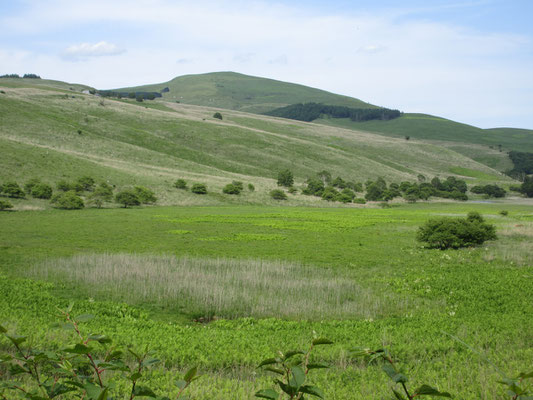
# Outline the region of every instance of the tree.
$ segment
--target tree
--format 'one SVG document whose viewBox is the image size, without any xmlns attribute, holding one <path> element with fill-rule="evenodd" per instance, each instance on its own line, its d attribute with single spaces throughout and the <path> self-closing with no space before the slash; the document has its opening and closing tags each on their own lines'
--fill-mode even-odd
<svg viewBox="0 0 533 400">
<path fill-rule="evenodd" d="M 288 197 L 287 196 L 283 190 L 279 189 L 275 189 L 271 191 L 270 190 L 270 195 L 273 199 L 278 200 L 287 200 Z"/>
<path fill-rule="evenodd" d="M 39 183 L 32 187 L 31 193 L 32 197 L 42 199 L 50 199 L 52 196 L 53 191 L 52 187 L 48 184 L 44 183 Z"/>
<path fill-rule="evenodd" d="M 82 198 L 77 195 L 73 190 L 68 192 L 60 193 L 52 197 L 51 203 L 55 205 L 56 208 L 72 210 L 73 209 L 80 209 L 84 208 L 84 203 Z"/>
<path fill-rule="evenodd" d="M 41 182 L 40 179 L 36 178 L 31 178 L 24 186 L 24 190 L 26 194 L 31 194 L 33 187 Z"/>
<path fill-rule="evenodd" d="M 323 184 L 326 185 L 330 183 L 332 178 L 332 177 L 331 173 L 325 170 L 323 170 L 317 173 L 317 177 L 321 180 L 322 180 Z"/>
<path fill-rule="evenodd" d="M 116 194 L 115 199 L 116 202 L 123 205 L 124 209 L 130 206 L 136 206 L 141 204 L 141 203 L 136 193 L 132 190 L 124 190 Z"/>
<path fill-rule="evenodd" d="M 322 199 L 328 201 L 337 201 L 337 198 L 339 194 L 335 188 L 331 186 L 329 186 L 325 188 L 322 194 Z"/>
<path fill-rule="evenodd" d="M 25 194 L 21 187 L 15 182 L 11 181 L 4 184 L 2 190 L 5 195 L 12 198 L 24 198 Z"/>
<path fill-rule="evenodd" d="M 144 204 L 153 203 L 157 202 L 157 198 L 152 190 L 142 186 L 134 186 L 134 191 L 140 202 Z"/>
<path fill-rule="evenodd" d="M 213 114 L 213 118 L 215 118 L 221 120 L 223 119 L 222 114 L 219 112 L 217 112 Z"/>
<path fill-rule="evenodd" d="M 294 180 L 292 172 L 288 169 L 287 169 L 280 171 L 278 174 L 277 182 L 278 186 L 280 186 L 289 187 L 293 185 L 294 181 Z"/>
<path fill-rule="evenodd" d="M 191 190 L 192 193 L 204 195 L 205 194 L 207 194 L 207 186 L 204 184 L 200 183 L 196 183 L 192 185 Z"/>
<path fill-rule="evenodd" d="M 104 202 L 113 200 L 113 190 L 111 186 L 104 182 L 101 182 L 96 188 L 93 193 L 89 197 L 90 204 L 94 204 L 97 208 L 101 208 Z"/>
<path fill-rule="evenodd" d="M 526 176 L 521 186 L 521 192 L 524 194 L 528 197 L 533 197 L 533 176 L 528 177 Z"/>
<path fill-rule="evenodd" d="M 76 183 L 81 186 L 83 192 L 84 191 L 93 191 L 95 186 L 95 181 L 92 177 L 88 176 L 84 176 L 77 179 Z"/>
<path fill-rule="evenodd" d="M 251 183 L 250 182 L 247 186 L 249 191 L 251 192 L 255 191 L 255 186 Z"/>
<path fill-rule="evenodd" d="M 178 179 L 174 184 L 174 185 L 177 189 L 186 190 L 187 190 L 187 184 L 185 180 L 183 179 Z"/>
<path fill-rule="evenodd" d="M 61 180 L 57 182 L 56 185 L 57 190 L 65 192 L 69 191 L 74 189 L 72 184 L 71 184 L 65 180 Z"/>
</svg>

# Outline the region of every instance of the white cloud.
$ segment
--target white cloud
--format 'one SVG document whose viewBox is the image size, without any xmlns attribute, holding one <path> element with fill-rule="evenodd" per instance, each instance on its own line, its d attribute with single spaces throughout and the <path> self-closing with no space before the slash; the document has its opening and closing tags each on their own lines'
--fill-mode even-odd
<svg viewBox="0 0 533 400">
<path fill-rule="evenodd" d="M 90 57 L 112 56 L 121 54 L 125 52 L 125 50 L 118 47 L 114 44 L 105 41 L 101 41 L 97 43 L 83 43 L 75 45 L 70 46 L 62 53 L 66 58 L 75 59 L 86 59 Z"/>
</svg>

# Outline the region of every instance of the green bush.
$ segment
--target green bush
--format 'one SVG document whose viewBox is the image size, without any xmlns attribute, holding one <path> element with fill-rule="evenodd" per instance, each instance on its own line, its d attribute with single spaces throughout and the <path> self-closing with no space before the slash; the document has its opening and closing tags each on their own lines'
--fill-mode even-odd
<svg viewBox="0 0 533 400">
<path fill-rule="evenodd" d="M 96 188 L 93 193 L 89 196 L 89 200 L 91 204 L 96 206 L 97 208 L 101 208 L 106 201 L 111 201 L 113 198 L 113 190 L 111 186 L 104 182 L 101 182 Z"/>
<path fill-rule="evenodd" d="M 19 185 L 15 182 L 11 181 L 6 183 L 2 186 L 2 191 L 7 197 L 16 198 L 23 198 L 25 197 L 25 193 Z"/>
<path fill-rule="evenodd" d="M 52 196 L 53 190 L 51 186 L 45 183 L 38 183 L 32 187 L 31 192 L 32 197 L 42 199 L 50 199 Z"/>
<path fill-rule="evenodd" d="M 37 178 L 31 178 L 24 186 L 24 190 L 26 194 L 30 195 L 32 192 L 33 187 L 42 182 Z"/>
<path fill-rule="evenodd" d="M 187 182 L 183 179 L 178 179 L 174 184 L 174 185 L 177 189 L 186 190 L 187 190 Z"/>
<path fill-rule="evenodd" d="M 521 193 L 525 194 L 528 197 L 533 197 L 533 177 L 528 177 L 526 176 L 521 186 Z"/>
<path fill-rule="evenodd" d="M 66 192 L 73 190 L 74 190 L 74 188 L 72 184 L 65 180 L 61 180 L 57 182 L 56 185 L 57 190 L 61 191 Z"/>
<path fill-rule="evenodd" d="M 278 200 L 287 200 L 287 196 L 285 192 L 283 190 L 279 189 L 275 189 L 270 192 L 270 195 L 273 199 Z"/>
<path fill-rule="evenodd" d="M 51 202 L 56 208 L 72 210 L 73 209 L 81 209 L 85 206 L 82 198 L 77 195 L 73 190 L 68 192 L 60 193 L 53 196 Z"/>
<path fill-rule="evenodd" d="M 228 184 L 222 189 L 223 193 L 233 195 L 237 195 L 241 193 L 241 189 L 233 184 Z"/>
<path fill-rule="evenodd" d="M 251 183 L 250 182 L 247 186 L 249 191 L 251 192 L 255 191 L 255 186 Z"/>
<path fill-rule="evenodd" d="M 144 204 L 153 203 L 157 202 L 157 198 L 152 190 L 142 186 L 134 186 L 134 191 L 140 202 Z"/>
<path fill-rule="evenodd" d="M 236 187 L 239 191 L 242 191 L 244 188 L 243 182 L 241 181 L 234 181 L 236 180 L 232 181 L 232 185 Z"/>
<path fill-rule="evenodd" d="M 354 204 L 366 204 L 366 200 L 363 198 L 354 198 L 353 201 Z"/>
<path fill-rule="evenodd" d="M 457 248 L 473 246 L 481 244 L 488 240 L 496 239 L 495 228 L 493 225 L 485 223 L 483 218 L 478 212 L 470 212 L 466 218 L 451 218 L 447 217 L 431 219 L 418 229 L 417 240 L 426 243 L 428 248 L 446 249 L 451 248 L 457 249 Z"/>
<path fill-rule="evenodd" d="M 137 206 L 141 204 L 141 202 L 138 197 L 135 191 L 131 190 L 124 190 L 118 193 L 117 193 L 115 197 L 115 201 L 120 204 L 125 208 L 132 206 Z"/>
<path fill-rule="evenodd" d="M 325 188 L 322 194 L 322 199 L 328 201 L 337 201 L 337 198 L 339 194 L 335 188 L 331 186 L 329 186 Z"/>
<path fill-rule="evenodd" d="M 83 176 L 78 179 L 75 184 L 75 188 L 74 188 L 76 191 L 80 191 L 76 188 L 76 184 L 80 186 L 81 187 L 81 191 L 93 191 L 95 187 L 95 180 L 91 177 L 87 176 Z"/>
<path fill-rule="evenodd" d="M 222 114 L 219 112 L 217 112 L 213 114 L 213 118 L 215 118 L 221 120 L 223 119 Z"/>
<path fill-rule="evenodd" d="M 291 187 L 294 183 L 294 178 L 292 172 L 288 169 L 287 169 L 280 171 L 278 174 L 277 182 L 278 186 Z"/>
<path fill-rule="evenodd" d="M 503 216 L 507 216 L 509 214 L 507 210 L 502 210 L 498 213 Z"/>
<path fill-rule="evenodd" d="M 4 200 L 0 200 L 0 211 L 1 211 L 13 208 L 13 205 L 8 201 Z"/>
<path fill-rule="evenodd" d="M 205 194 L 207 194 L 207 186 L 204 184 L 200 183 L 196 183 L 192 185 L 191 190 L 192 193 L 204 195 Z"/>
<path fill-rule="evenodd" d="M 298 193 L 298 189 L 297 189 L 293 186 L 292 186 L 288 188 L 288 192 L 291 194 L 296 194 Z"/>
</svg>

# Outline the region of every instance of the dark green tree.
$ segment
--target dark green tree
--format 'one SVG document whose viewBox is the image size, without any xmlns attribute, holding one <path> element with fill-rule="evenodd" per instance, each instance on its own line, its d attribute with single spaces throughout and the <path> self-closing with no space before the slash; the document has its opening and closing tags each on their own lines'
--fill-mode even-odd
<svg viewBox="0 0 533 400">
<path fill-rule="evenodd" d="M 123 205 L 124 209 L 125 208 L 132 206 L 137 206 L 141 204 L 141 203 L 135 191 L 131 190 L 124 190 L 116 194 L 115 199 L 116 202 Z"/>
<path fill-rule="evenodd" d="M 294 183 L 294 178 L 292 172 L 288 169 L 287 169 L 280 171 L 278 174 L 277 182 L 278 186 L 291 187 Z"/>
</svg>

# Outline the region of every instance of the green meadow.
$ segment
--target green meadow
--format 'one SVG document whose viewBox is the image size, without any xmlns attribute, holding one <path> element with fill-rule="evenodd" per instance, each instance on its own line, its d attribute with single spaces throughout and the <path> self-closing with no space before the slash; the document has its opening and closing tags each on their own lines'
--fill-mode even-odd
<svg viewBox="0 0 533 400">
<path fill-rule="evenodd" d="M 271 386 L 271 376 L 256 368 L 259 362 L 280 350 L 304 347 L 315 334 L 334 340 L 334 345 L 316 349 L 316 359 L 331 364 L 331 369 L 314 371 L 310 380 L 323 389 L 328 399 L 381 398 L 390 394 L 388 379 L 379 366 L 351 357 L 349 350 L 356 347 L 389 347 L 413 383 L 428 383 L 461 399 L 500 399 L 505 395 L 495 368 L 448 335 L 454 335 L 478 350 L 502 370 L 513 376 L 530 368 L 533 351 L 533 305 L 528 294 L 533 293 L 533 213 L 530 205 L 495 203 L 418 203 L 382 208 L 315 208 L 239 205 L 192 207 L 157 207 L 68 211 L 57 210 L 4 212 L 0 215 L 0 293 L 0 321 L 11 331 L 30 335 L 34 344 L 57 349 L 72 340 L 71 333 L 51 327 L 61 319 L 57 310 L 74 301 L 74 314 L 94 313 L 95 319 L 81 325 L 82 331 L 108 334 L 119 344 L 142 348 L 148 345 L 162 362 L 148 373 L 147 384 L 159 394 L 177 394 L 172 377 L 196 365 L 203 376 L 186 391 L 194 399 L 251 399 L 255 390 Z M 424 249 L 415 239 L 416 229 L 429 218 L 437 216 L 463 216 L 475 209 L 497 228 L 498 239 L 480 247 L 445 251 Z M 128 383 L 112 376 L 118 391 Z M 1 341 L 2 350 L 8 350 L 8 343 Z"/>
</svg>

